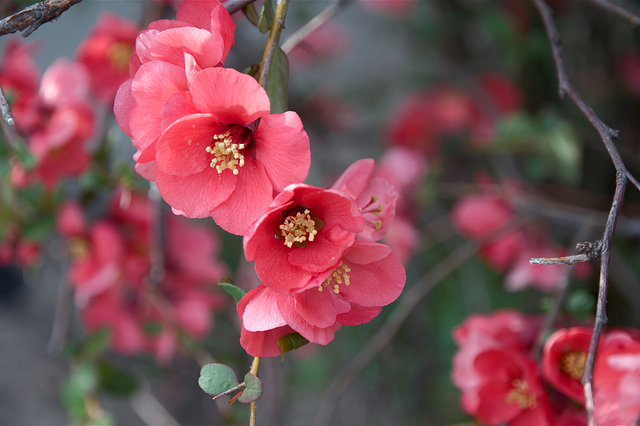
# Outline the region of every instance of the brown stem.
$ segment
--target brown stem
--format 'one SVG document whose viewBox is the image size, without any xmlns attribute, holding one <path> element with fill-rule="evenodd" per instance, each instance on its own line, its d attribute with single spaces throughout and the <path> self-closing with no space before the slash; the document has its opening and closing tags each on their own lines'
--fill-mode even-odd
<svg viewBox="0 0 640 426">
<path fill-rule="evenodd" d="M 22 37 L 27 37 L 36 30 L 43 24 L 58 18 L 61 14 L 72 6 L 83 0 L 46 0 L 27 7 L 20 11 L 10 16 L 0 20 L 0 36 L 17 32 L 23 31 Z"/>
</svg>

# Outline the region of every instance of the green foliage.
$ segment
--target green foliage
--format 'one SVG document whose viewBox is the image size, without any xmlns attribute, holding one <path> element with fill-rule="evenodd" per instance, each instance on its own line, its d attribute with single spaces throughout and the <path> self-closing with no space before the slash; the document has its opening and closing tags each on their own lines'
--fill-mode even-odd
<svg viewBox="0 0 640 426">
<path fill-rule="evenodd" d="M 220 287 L 233 297 L 234 301 L 237 305 L 242 298 L 246 293 L 246 291 L 236 286 L 232 283 L 230 279 L 226 278 L 221 280 L 218 284 Z"/>
<path fill-rule="evenodd" d="M 100 382 L 100 390 L 119 397 L 127 397 L 132 395 L 137 389 L 137 382 L 135 377 L 131 374 L 117 367 L 110 363 L 102 362 L 98 366 L 98 371 Z"/>
<path fill-rule="evenodd" d="M 288 90 L 289 68 L 289 63 L 286 55 L 278 45 L 275 51 L 267 79 L 266 87 L 265 87 L 271 103 L 271 113 L 274 114 L 282 113 L 288 110 Z"/>
<path fill-rule="evenodd" d="M 257 400 L 262 396 L 263 390 L 263 384 L 261 380 L 256 376 L 250 373 L 247 373 L 244 378 L 245 387 L 242 393 L 238 399 L 242 403 L 249 403 L 253 402 Z"/>
<path fill-rule="evenodd" d="M 278 345 L 281 349 L 283 355 L 288 352 L 295 349 L 299 348 L 309 343 L 309 341 L 298 333 L 292 333 L 278 339 Z"/>
<path fill-rule="evenodd" d="M 202 367 L 198 383 L 202 390 L 208 394 L 215 396 L 239 385 L 236 374 L 231 368 L 223 364 L 215 363 L 213 364 L 208 364 Z"/>
</svg>

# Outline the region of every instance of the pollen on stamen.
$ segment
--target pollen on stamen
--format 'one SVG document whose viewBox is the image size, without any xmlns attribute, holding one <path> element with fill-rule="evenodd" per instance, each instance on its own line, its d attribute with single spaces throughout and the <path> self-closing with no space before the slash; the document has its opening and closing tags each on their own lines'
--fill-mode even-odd
<svg viewBox="0 0 640 426">
<path fill-rule="evenodd" d="M 214 158 L 211 160 L 210 167 L 215 168 L 218 173 L 221 173 L 225 170 L 230 169 L 235 176 L 239 174 L 239 168 L 245 164 L 244 156 L 240 151 L 247 147 L 245 143 L 234 143 L 232 131 L 228 131 L 222 134 L 217 134 L 213 136 L 213 145 L 205 147 L 206 152 L 213 154 Z"/>
<path fill-rule="evenodd" d="M 324 288 L 331 285 L 335 294 L 340 294 L 340 285 L 343 284 L 349 287 L 350 281 L 350 277 L 348 273 L 352 270 L 342 262 L 329 276 L 318 288 L 318 292 L 322 292 Z"/>
<path fill-rule="evenodd" d="M 307 241 L 313 241 L 318 231 L 315 228 L 316 222 L 311 218 L 309 209 L 305 209 L 304 212 L 298 212 L 295 216 L 289 215 L 279 227 L 282 237 L 284 237 L 284 244 L 290 248 L 296 243 L 301 244 Z"/>
</svg>

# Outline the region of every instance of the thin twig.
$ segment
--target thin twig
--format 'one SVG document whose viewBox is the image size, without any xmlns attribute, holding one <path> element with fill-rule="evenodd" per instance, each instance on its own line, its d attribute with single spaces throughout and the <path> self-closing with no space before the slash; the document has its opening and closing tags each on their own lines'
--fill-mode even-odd
<svg viewBox="0 0 640 426">
<path fill-rule="evenodd" d="M 256 418 L 257 406 L 256 401 L 252 401 L 250 405 L 250 426 L 256 426 Z M 261 357 L 254 357 L 250 371 L 251 374 L 257 377 L 259 370 L 261 361 Z"/>
<path fill-rule="evenodd" d="M 574 269 L 573 264 L 568 264 L 570 265 L 564 272 L 560 285 L 554 293 L 553 296 L 553 304 L 545 316 L 545 320 L 543 326 L 538 334 L 538 338 L 534 347 L 533 354 L 536 359 L 540 359 L 540 357 L 545 340 L 550 332 L 563 304 L 570 286 L 570 278 Z M 576 240 L 582 240 L 588 237 L 592 231 L 592 226 L 584 225 L 578 231 L 575 237 Z M 578 247 L 585 243 L 578 243 Z"/>
<path fill-rule="evenodd" d="M 212 399 L 215 400 L 220 398 L 231 394 L 238 391 L 244 390 L 246 386 L 245 382 L 242 382 L 236 386 L 229 389 L 219 394 L 215 395 Z"/>
<path fill-rule="evenodd" d="M 383 349 L 389 344 L 393 337 L 413 310 L 434 287 L 473 256 L 478 250 L 477 244 L 469 242 L 460 247 L 449 256 L 445 261 L 441 262 L 421 278 L 410 288 L 404 292 L 393 311 L 385 323 L 378 331 L 336 377 L 327 389 L 316 413 L 315 424 L 329 424 L 333 413 L 340 398 L 366 365 Z"/>
<path fill-rule="evenodd" d="M 81 2 L 83 0 L 46 0 L 27 7 L 20 11 L 10 16 L 0 20 L 0 36 L 17 32 L 23 31 L 22 36 L 27 37 L 40 27 L 44 23 L 54 20 L 59 17 L 62 13 L 74 5 Z"/>
<path fill-rule="evenodd" d="M 2 114 L 3 119 L 2 126 L 3 130 L 6 136 L 7 142 L 11 148 L 16 149 L 20 141 L 17 131 L 15 127 L 15 121 L 12 114 L 11 109 L 3 91 L 0 85 L 0 110 Z"/>
<path fill-rule="evenodd" d="M 594 425 L 593 381 L 596 353 L 602 329 L 607 322 L 606 311 L 606 298 L 608 287 L 609 264 L 611 251 L 610 247 L 628 181 L 632 181 L 639 190 L 638 182 L 627 169 L 612 139 L 618 136 L 618 132 L 604 124 L 569 81 L 563 58 L 560 35 L 553 19 L 553 12 L 543 0 L 533 0 L 536 7 L 541 17 L 550 42 L 559 82 L 559 93 L 562 98 L 566 93 L 597 131 L 601 138 L 617 171 L 616 182 L 616 188 L 611 207 L 601 241 L 602 242 L 598 300 L 594 325 L 585 369 L 582 380 L 586 399 L 585 405 L 590 425 Z"/>
<path fill-rule="evenodd" d="M 257 80 L 264 88 L 268 79 L 267 78 L 276 49 L 278 46 L 281 33 L 284 27 L 289 0 L 277 0 L 274 17 L 270 33 L 267 42 L 261 63 L 260 64 L 257 75 Z"/>
<path fill-rule="evenodd" d="M 335 16 L 347 4 L 349 0 L 337 0 L 327 7 L 288 38 L 281 46 L 282 50 L 287 54 L 310 34 Z"/>
<path fill-rule="evenodd" d="M 636 25 L 640 25 L 640 16 L 634 12 L 621 5 L 614 3 L 610 1 L 602 0 L 591 0 L 591 2 L 612 13 L 616 14 L 625 19 Z"/>
<path fill-rule="evenodd" d="M 616 179 L 616 187 L 609 215 L 602 239 L 602 250 L 599 283 L 599 288 L 595 322 L 592 335 L 582 383 L 584 387 L 586 399 L 586 407 L 590 425 L 595 425 L 594 416 L 593 393 L 593 375 L 596 354 L 602 329 L 607 324 L 606 307 L 610 259 L 611 251 L 610 247 L 615 230 L 620 208 L 622 204 L 627 183 L 627 176 L 619 172 Z"/>
</svg>

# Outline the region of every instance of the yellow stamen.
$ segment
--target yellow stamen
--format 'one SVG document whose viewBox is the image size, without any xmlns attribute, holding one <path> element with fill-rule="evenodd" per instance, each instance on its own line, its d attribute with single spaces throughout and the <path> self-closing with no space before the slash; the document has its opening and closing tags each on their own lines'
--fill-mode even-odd
<svg viewBox="0 0 640 426">
<path fill-rule="evenodd" d="M 245 163 L 244 156 L 241 152 L 247 145 L 244 143 L 234 143 L 234 133 L 232 129 L 222 134 L 216 134 L 213 138 L 213 145 L 205 148 L 206 152 L 213 154 L 214 158 L 211 160 L 210 167 L 215 168 L 219 174 L 220 173 L 227 169 L 231 170 L 234 175 L 238 175 L 239 171 L 238 168 L 242 167 Z"/>
<path fill-rule="evenodd" d="M 331 285 L 335 294 L 340 294 L 340 285 L 343 284 L 346 286 L 350 286 L 350 277 L 348 273 L 352 270 L 342 262 L 329 276 L 318 288 L 319 293 L 323 291 L 323 288 L 327 287 Z"/>
<path fill-rule="evenodd" d="M 518 405 L 521 409 L 534 408 L 537 404 L 537 400 L 536 395 L 530 392 L 527 382 L 523 380 L 519 379 L 512 380 L 513 389 L 507 393 L 506 400 L 507 403 L 514 403 Z"/>
<path fill-rule="evenodd" d="M 129 67 L 129 60 L 132 53 L 134 47 L 132 43 L 119 42 L 115 43 L 109 48 L 108 53 L 109 60 L 114 68 L 120 71 L 127 71 Z"/>
<path fill-rule="evenodd" d="M 586 366 L 587 357 L 587 353 L 580 351 L 575 351 L 571 350 L 573 351 L 568 351 L 563 354 L 560 361 L 560 370 L 572 378 L 577 380 L 581 379 L 584 373 Z"/>
<path fill-rule="evenodd" d="M 289 215 L 279 227 L 282 237 L 284 237 L 284 244 L 291 249 L 294 243 L 303 243 L 306 241 L 313 241 L 318 231 L 315 228 L 316 222 L 311 218 L 309 209 L 305 209 L 303 213 L 299 212 L 294 216 L 293 215 Z"/>
</svg>

